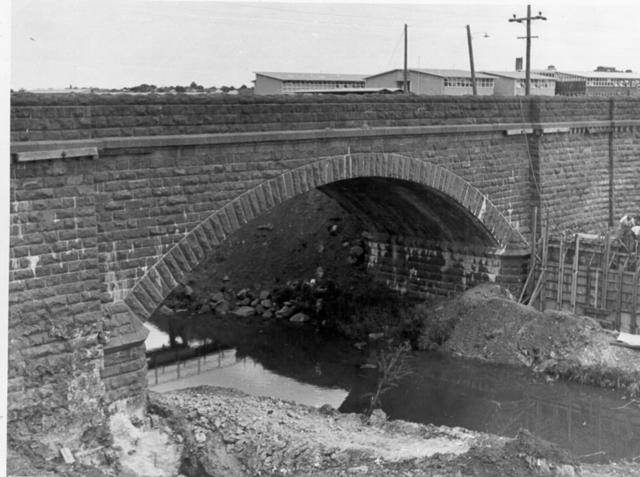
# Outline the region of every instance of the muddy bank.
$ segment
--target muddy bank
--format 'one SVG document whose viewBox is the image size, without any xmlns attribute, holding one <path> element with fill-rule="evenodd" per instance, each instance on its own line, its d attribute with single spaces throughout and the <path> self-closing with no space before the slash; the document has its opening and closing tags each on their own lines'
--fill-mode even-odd
<svg viewBox="0 0 640 477">
<path fill-rule="evenodd" d="M 187 476 L 252 476 L 256 475 L 339 476 L 347 475 L 400 476 L 472 475 L 481 476 L 579 475 L 579 465 L 568 454 L 525 433 L 513 440 L 456 428 L 429 426 L 401 421 L 387 421 L 383 414 L 376 412 L 369 421 L 356 414 L 341 414 L 330 408 L 317 409 L 274 399 L 249 396 L 239 392 L 211 387 L 201 387 L 188 390 L 150 397 L 151 411 L 160 414 L 181 437 L 184 444 L 184 453 L 180 472 Z"/>
<path fill-rule="evenodd" d="M 358 414 L 341 414 L 326 405 L 318 409 L 272 398 L 254 397 L 232 390 L 207 386 L 164 394 L 150 393 L 147 415 L 131 418 L 119 413 L 112 416 L 110 423 L 113 439 L 111 446 L 79 459 L 75 464 L 36 461 L 14 452 L 10 453 L 9 475 L 88 477 L 124 477 L 293 476 L 470 476 L 483 477 L 506 476 L 514 477 L 541 476 L 629 477 L 639 475 L 640 465 L 629 463 L 616 463 L 608 465 L 582 465 L 564 451 L 525 432 L 512 439 L 463 429 L 387 420 L 383 413 L 376 411 L 369 420 Z"/>
<path fill-rule="evenodd" d="M 540 312 L 531 307 L 518 304 L 496 285 L 482 285 L 466 292 L 454 299 L 423 309 L 425 325 L 418 343 L 424 349 L 436 347 L 456 355 L 499 363 L 528 366 L 535 371 L 557 378 L 561 378 L 604 387 L 625 389 L 633 396 L 640 394 L 640 352 L 614 345 L 617 333 L 603 329 L 594 319 L 556 311 Z"/>
</svg>

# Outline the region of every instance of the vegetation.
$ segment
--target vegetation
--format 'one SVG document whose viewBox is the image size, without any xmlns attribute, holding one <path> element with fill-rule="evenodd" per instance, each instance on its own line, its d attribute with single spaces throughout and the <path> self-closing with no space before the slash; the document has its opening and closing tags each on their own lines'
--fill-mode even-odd
<svg viewBox="0 0 640 477">
<path fill-rule="evenodd" d="M 605 388 L 620 389 L 624 389 L 633 397 L 640 397 L 640 372 L 631 375 L 627 372 L 615 368 L 607 367 L 601 365 L 593 366 L 586 366 L 577 361 L 569 360 L 564 360 L 557 362 L 553 362 L 548 366 L 541 370 L 545 373 L 554 377 L 585 384 L 593 385 Z"/>
<path fill-rule="evenodd" d="M 381 407 L 381 398 L 384 393 L 393 388 L 398 386 L 401 380 L 412 373 L 411 367 L 409 361 L 411 346 L 407 341 L 401 344 L 390 348 L 379 349 L 376 353 L 376 361 L 378 374 L 375 391 L 364 395 L 370 397 L 369 405 L 365 412 L 366 417 L 370 417 L 375 409 Z"/>
<path fill-rule="evenodd" d="M 182 85 L 168 86 L 159 86 L 144 83 L 133 87 L 123 88 L 122 92 L 149 93 L 200 93 L 249 94 L 253 94 L 253 88 L 249 88 L 244 84 L 239 88 L 224 85 L 219 87 L 213 86 L 209 87 L 205 87 L 196 83 L 194 80 L 187 86 Z"/>
</svg>

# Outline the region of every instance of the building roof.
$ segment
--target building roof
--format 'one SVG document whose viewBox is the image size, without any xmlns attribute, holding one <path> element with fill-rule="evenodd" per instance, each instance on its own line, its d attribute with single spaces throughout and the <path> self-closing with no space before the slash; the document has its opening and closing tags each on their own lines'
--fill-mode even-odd
<svg viewBox="0 0 640 477">
<path fill-rule="evenodd" d="M 410 72 L 445 78 L 471 78 L 471 72 L 467 70 L 449 69 L 431 69 L 409 68 Z M 394 72 L 403 71 L 403 69 L 395 69 L 387 71 L 366 77 L 368 79 Z M 476 73 L 476 79 L 480 78 L 493 79 L 493 77 L 482 73 Z"/>
<path fill-rule="evenodd" d="M 512 79 L 521 80 L 526 79 L 526 71 L 481 71 L 484 73 L 489 75 L 494 76 Z M 539 74 L 533 73 L 530 74 L 530 78 L 533 79 L 549 80 L 553 81 L 555 79 L 550 77 Z"/>
<path fill-rule="evenodd" d="M 366 75 L 360 74 L 335 74 L 313 73 L 297 73 L 275 72 L 255 72 L 256 76 L 260 75 L 284 81 L 346 81 L 353 82 L 357 81 L 364 82 Z"/>
<path fill-rule="evenodd" d="M 589 79 L 640 79 L 640 73 L 634 72 L 612 72 L 596 71 L 586 72 L 582 71 L 548 70 L 544 70 L 545 72 L 550 73 L 554 73 L 560 75 L 568 75 L 575 76 L 580 78 Z"/>
</svg>

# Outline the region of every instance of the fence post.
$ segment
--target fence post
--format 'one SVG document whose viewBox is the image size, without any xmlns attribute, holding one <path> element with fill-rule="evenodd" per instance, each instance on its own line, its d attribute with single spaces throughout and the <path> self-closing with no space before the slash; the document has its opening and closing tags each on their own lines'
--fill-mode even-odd
<svg viewBox="0 0 640 477">
<path fill-rule="evenodd" d="M 640 285 L 639 281 L 640 273 L 640 260 L 636 263 L 636 268 L 633 279 L 632 302 L 631 314 L 630 333 L 635 334 L 638 328 L 637 325 L 637 317 L 638 295 L 638 288 Z"/>
<path fill-rule="evenodd" d="M 619 261 L 619 272 L 617 286 L 617 291 L 618 295 L 617 298 L 616 321 L 616 329 L 620 332 L 621 326 L 622 303 L 623 301 L 623 286 L 624 272 L 629 259 L 628 256 L 620 267 Z"/>
<path fill-rule="evenodd" d="M 610 232 L 608 228 L 605 237 L 605 251 L 603 257 L 603 267 L 602 292 L 601 305 L 602 309 L 606 309 L 607 307 L 608 282 L 610 253 Z"/>
<path fill-rule="evenodd" d="M 575 245 L 575 249 L 573 263 L 572 272 L 571 299 L 572 313 L 575 313 L 576 309 L 577 293 L 577 285 L 579 266 L 579 255 L 580 239 L 580 235 L 576 233 Z"/>
<path fill-rule="evenodd" d="M 564 266 L 565 254 L 565 235 L 563 232 L 561 235 L 559 249 L 559 256 L 557 284 L 557 300 L 558 309 L 562 309 L 563 293 Z"/>
</svg>

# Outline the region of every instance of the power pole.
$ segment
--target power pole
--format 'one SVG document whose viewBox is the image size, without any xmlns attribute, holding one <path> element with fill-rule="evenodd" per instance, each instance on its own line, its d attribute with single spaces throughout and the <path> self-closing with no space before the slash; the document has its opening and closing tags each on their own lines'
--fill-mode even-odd
<svg viewBox="0 0 640 477">
<path fill-rule="evenodd" d="M 531 39 L 539 37 L 535 36 L 531 37 L 531 20 L 548 20 L 540 13 L 534 17 L 531 16 L 531 5 L 527 5 L 527 16 L 525 17 L 517 18 L 514 13 L 513 18 L 509 19 L 509 22 L 516 22 L 521 23 L 526 20 L 526 37 L 518 37 L 519 39 L 526 38 L 526 66 L 525 95 L 530 95 L 530 61 Z"/>
<path fill-rule="evenodd" d="M 404 26 L 404 78 L 403 91 L 405 94 L 409 93 L 408 74 L 408 42 L 407 27 L 407 23 Z"/>
<path fill-rule="evenodd" d="M 477 88 L 475 74 L 474 62 L 472 45 L 472 41 L 470 29 L 470 25 L 466 25 L 468 45 L 469 56 L 471 73 L 473 95 L 476 96 L 477 94 Z"/>
</svg>

